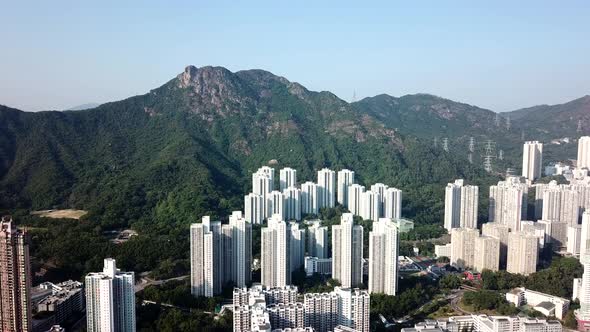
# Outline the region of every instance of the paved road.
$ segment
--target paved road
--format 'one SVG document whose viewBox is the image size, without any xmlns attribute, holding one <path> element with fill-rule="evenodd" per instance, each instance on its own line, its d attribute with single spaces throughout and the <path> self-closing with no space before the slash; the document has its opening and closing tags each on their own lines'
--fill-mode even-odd
<svg viewBox="0 0 590 332">
<path fill-rule="evenodd" d="M 190 277 L 190 275 L 185 275 L 183 276 L 160 280 L 155 280 L 148 277 L 144 277 L 140 278 L 139 282 L 135 285 L 135 291 L 136 293 L 141 291 L 147 287 L 152 285 L 156 286 L 164 284 L 168 282 L 173 281 L 183 280 Z"/>
<path fill-rule="evenodd" d="M 460 312 L 465 315 L 470 315 L 473 313 L 471 312 L 466 311 L 459 306 L 459 304 L 463 298 L 464 290 L 461 290 L 455 294 L 456 296 L 451 301 L 451 303 L 450 303 L 453 310 Z"/>
</svg>

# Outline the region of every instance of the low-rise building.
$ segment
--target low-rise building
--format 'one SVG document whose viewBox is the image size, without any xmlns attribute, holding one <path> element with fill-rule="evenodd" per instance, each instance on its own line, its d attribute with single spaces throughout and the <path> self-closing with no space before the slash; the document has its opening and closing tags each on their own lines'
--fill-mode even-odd
<svg viewBox="0 0 590 332">
<path fill-rule="evenodd" d="M 570 301 L 566 299 L 559 297 L 524 288 L 524 287 L 515 288 L 506 293 L 506 300 L 511 303 L 513 303 L 517 308 L 525 304 L 542 313 L 546 316 L 554 316 L 559 319 L 563 319 L 569 309 Z"/>
<path fill-rule="evenodd" d="M 401 332 L 459 332 L 463 331 L 482 332 L 562 332 L 562 326 L 560 322 L 556 320 L 549 320 L 517 316 L 519 317 L 501 316 L 472 315 L 468 316 L 459 316 L 449 317 L 448 319 L 430 320 L 415 324 L 414 328 L 403 328 Z"/>
<path fill-rule="evenodd" d="M 443 257 L 448 257 L 450 260 L 452 250 L 452 246 L 451 243 L 447 243 L 449 244 L 441 245 L 435 245 L 434 250 L 436 258 Z"/>
<path fill-rule="evenodd" d="M 83 287 L 82 283 L 70 280 L 58 284 L 54 284 L 49 282 L 44 282 L 37 287 L 41 290 L 50 291 L 51 293 L 37 303 L 37 312 L 53 312 L 55 317 L 55 323 L 59 324 L 67 320 L 74 312 L 82 312 L 85 307 L 85 301 Z"/>
<path fill-rule="evenodd" d="M 332 258 L 324 258 L 312 257 L 306 256 L 304 262 L 304 266 L 307 276 L 310 276 L 316 273 L 326 275 L 332 275 Z"/>
<path fill-rule="evenodd" d="M 400 219 L 393 219 L 394 222 L 397 226 L 400 233 L 406 233 L 414 229 L 414 222 L 411 220 L 403 218 L 398 218 Z"/>
</svg>

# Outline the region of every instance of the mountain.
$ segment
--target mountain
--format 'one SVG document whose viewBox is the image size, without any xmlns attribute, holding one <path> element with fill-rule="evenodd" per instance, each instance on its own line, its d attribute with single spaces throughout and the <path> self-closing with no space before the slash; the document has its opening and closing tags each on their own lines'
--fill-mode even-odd
<svg viewBox="0 0 590 332">
<path fill-rule="evenodd" d="M 43 209 L 55 207 L 74 207 L 90 211 L 88 218 L 101 223 L 105 228 L 157 224 L 161 227 L 192 222 L 202 215 L 224 216 L 234 209 L 242 209 L 243 195 L 250 190 L 250 173 L 276 159 L 276 167 L 290 166 L 298 169 L 299 180 L 314 180 L 316 171 L 323 167 L 354 169 L 361 184 L 382 182 L 404 189 L 405 215 L 422 223 L 438 223 L 442 217 L 442 185 L 456 177 L 494 181 L 479 168 L 471 166 L 463 159 L 436 149 L 414 137 L 395 130 L 393 124 L 373 113 L 364 113 L 328 92 L 313 92 L 296 83 L 262 70 L 230 71 L 221 67 L 189 67 L 175 78 L 146 94 L 102 105 L 89 110 L 56 112 L 24 112 L 6 107 L 0 107 L 0 201 L 0 209 Z"/>
<path fill-rule="evenodd" d="M 590 95 L 562 104 L 554 105 L 540 105 L 505 113 L 504 114 L 519 122 L 522 127 L 533 135 L 542 139 L 552 139 L 564 137 L 577 137 L 586 134 L 590 134 Z M 581 132 L 576 131 L 581 123 Z"/>
<path fill-rule="evenodd" d="M 67 109 L 67 110 L 71 111 L 84 110 L 91 109 L 100 106 L 100 104 L 98 103 L 85 103 L 87 104 L 83 104 L 72 107 Z"/>
<path fill-rule="evenodd" d="M 504 130 L 504 126 L 496 129 L 495 124 L 496 113 L 473 106 L 426 94 L 407 95 L 398 98 L 383 94 L 373 97 L 369 97 L 353 103 L 353 107 L 363 113 L 370 114 L 392 128 L 396 128 L 403 133 L 424 137 L 439 137 L 443 136 L 454 137 L 469 135 L 479 136 Z"/>
<path fill-rule="evenodd" d="M 398 98 L 384 94 L 366 98 L 352 104 L 352 106 L 358 113 L 368 114 L 382 122 L 387 126 L 393 128 L 403 134 L 410 135 L 430 140 L 447 138 L 461 150 L 465 149 L 471 136 L 480 143 L 490 139 L 500 146 L 510 147 L 517 143 L 520 144 L 520 124 L 516 122 L 510 122 L 510 128 L 507 127 L 507 117 L 489 110 L 427 94 L 406 95 Z"/>
</svg>

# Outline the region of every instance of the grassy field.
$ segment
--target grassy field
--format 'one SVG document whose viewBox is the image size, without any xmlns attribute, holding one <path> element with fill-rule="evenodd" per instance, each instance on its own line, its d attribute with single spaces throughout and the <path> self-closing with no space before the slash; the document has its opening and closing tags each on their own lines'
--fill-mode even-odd
<svg viewBox="0 0 590 332">
<path fill-rule="evenodd" d="M 87 214 L 87 211 L 82 210 L 68 209 L 61 210 L 48 210 L 34 211 L 30 213 L 33 215 L 37 215 L 41 217 L 51 218 L 58 219 L 74 219 L 78 220 L 83 216 Z"/>
</svg>

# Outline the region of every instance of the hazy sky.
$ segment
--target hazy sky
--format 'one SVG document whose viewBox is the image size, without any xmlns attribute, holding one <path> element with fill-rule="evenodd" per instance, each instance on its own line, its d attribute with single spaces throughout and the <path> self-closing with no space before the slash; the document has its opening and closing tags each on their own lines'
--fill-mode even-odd
<svg viewBox="0 0 590 332">
<path fill-rule="evenodd" d="M 554 1 L 320 1 L 239 1 L 173 1 L 96 1 L 94 6 L 81 1 L 40 1 L 36 2 L 0 0 L 0 103 L 26 110 L 62 109 L 85 103 L 112 101 L 147 92 L 174 77 L 188 64 L 225 66 L 231 70 L 262 68 L 300 83 L 312 90 L 328 90 L 349 101 L 356 90 L 357 99 L 386 92 L 395 96 L 420 92 L 429 93 L 499 111 L 505 111 L 537 104 L 561 103 L 590 93 L 590 0 Z"/>
</svg>

